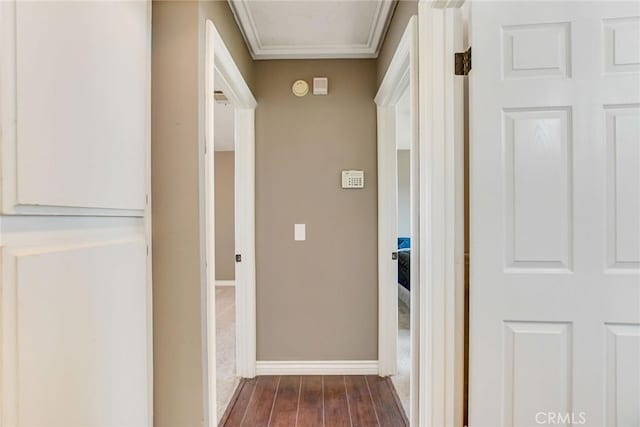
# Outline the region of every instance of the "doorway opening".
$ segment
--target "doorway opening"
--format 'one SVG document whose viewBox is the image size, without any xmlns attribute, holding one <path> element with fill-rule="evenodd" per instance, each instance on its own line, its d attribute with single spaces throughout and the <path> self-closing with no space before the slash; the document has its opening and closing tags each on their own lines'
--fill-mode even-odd
<svg viewBox="0 0 640 427">
<path fill-rule="evenodd" d="M 201 195 L 205 218 L 203 232 L 206 293 L 206 338 L 208 413 L 211 426 L 221 418 L 241 378 L 254 378 L 256 359 L 255 288 L 255 120 L 256 101 L 212 21 L 207 21 L 206 27 L 204 103 L 205 122 L 203 191 Z"/>
<path fill-rule="evenodd" d="M 239 382 L 236 372 L 235 356 L 236 352 L 235 257 L 235 178 L 234 157 L 235 153 L 234 122 L 234 108 L 224 91 L 216 86 L 214 100 L 214 199 L 215 231 L 215 298 L 216 342 L 216 379 L 217 421 L 220 420 Z M 221 81 L 218 74 L 214 81 Z"/>
<path fill-rule="evenodd" d="M 407 415 L 410 411 L 411 348 L 411 327 L 410 323 L 411 303 L 411 249 L 412 245 L 411 216 L 411 150 L 410 113 L 411 109 L 409 87 L 406 88 L 396 107 L 396 177 L 397 245 L 398 276 L 397 281 L 398 298 L 397 321 L 398 325 L 396 374 L 391 377 L 404 410 Z"/>
<path fill-rule="evenodd" d="M 379 376 L 390 376 L 411 425 L 419 425 L 419 337 L 418 332 L 420 300 L 419 274 L 420 268 L 411 268 L 412 260 L 419 260 L 419 201 L 418 112 L 418 74 L 417 19 L 415 15 L 410 21 L 392 59 L 375 99 L 378 113 L 378 245 L 379 285 L 378 291 L 379 307 Z"/>
</svg>

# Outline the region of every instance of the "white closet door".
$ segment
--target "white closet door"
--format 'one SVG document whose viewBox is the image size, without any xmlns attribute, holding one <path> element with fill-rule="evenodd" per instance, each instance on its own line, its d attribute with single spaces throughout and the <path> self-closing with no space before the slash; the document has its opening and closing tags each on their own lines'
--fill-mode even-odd
<svg viewBox="0 0 640 427">
<path fill-rule="evenodd" d="M 145 2 L 43 2 L 36 1 L 5 5 L 3 9 L 2 113 L 6 129 L 3 135 L 3 210 L 7 213 L 55 213 L 125 215 L 139 214 L 145 207 L 145 171 L 148 93 L 148 49 L 147 6 Z"/>
<path fill-rule="evenodd" d="M 0 2 L 0 120 L 1 178 L 0 247 L 0 426 L 143 426 L 152 424 L 151 291 L 148 239 L 149 72 L 150 62 L 150 4 L 142 1 L 106 2 Z"/>
<path fill-rule="evenodd" d="M 473 61 L 471 75 L 471 104 L 470 385 L 470 425 L 476 427 L 557 425 L 640 426 L 640 4 L 636 2 L 471 2 Z"/>
</svg>

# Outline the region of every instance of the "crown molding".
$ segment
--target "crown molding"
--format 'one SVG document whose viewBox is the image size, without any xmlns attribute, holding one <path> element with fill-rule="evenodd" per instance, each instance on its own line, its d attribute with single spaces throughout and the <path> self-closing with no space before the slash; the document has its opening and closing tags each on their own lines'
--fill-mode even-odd
<svg viewBox="0 0 640 427">
<path fill-rule="evenodd" d="M 377 8 L 372 22 L 368 39 L 366 44 L 316 45 L 297 45 L 293 46 L 267 45 L 262 42 L 250 6 L 251 0 L 228 0 L 233 13 L 253 59 L 257 60 L 280 59 L 314 59 L 337 58 L 377 58 L 385 35 L 398 0 L 379 0 Z"/>
</svg>

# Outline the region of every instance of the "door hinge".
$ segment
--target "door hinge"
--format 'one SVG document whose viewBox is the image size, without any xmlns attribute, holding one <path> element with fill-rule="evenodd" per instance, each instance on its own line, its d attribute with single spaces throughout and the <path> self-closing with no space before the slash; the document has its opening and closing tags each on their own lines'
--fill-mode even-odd
<svg viewBox="0 0 640 427">
<path fill-rule="evenodd" d="M 236 254 L 235 256 L 235 260 L 238 264 L 239 263 L 242 261 L 242 255 L 240 254 Z"/>
<path fill-rule="evenodd" d="M 468 75 L 472 67 L 472 51 L 470 46 L 467 51 L 455 53 L 455 75 Z"/>
<path fill-rule="evenodd" d="M 398 252 L 392 252 L 392 260 L 397 260 L 398 258 Z"/>
</svg>

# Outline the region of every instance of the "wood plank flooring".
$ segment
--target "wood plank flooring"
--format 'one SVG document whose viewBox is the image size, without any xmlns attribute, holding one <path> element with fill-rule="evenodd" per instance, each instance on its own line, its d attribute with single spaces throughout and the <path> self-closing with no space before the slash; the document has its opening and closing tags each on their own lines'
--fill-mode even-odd
<svg viewBox="0 0 640 427">
<path fill-rule="evenodd" d="M 408 427 L 408 422 L 394 389 L 389 379 L 376 376 L 262 376 L 247 380 L 243 380 L 237 389 L 220 423 L 220 427 Z"/>
</svg>

